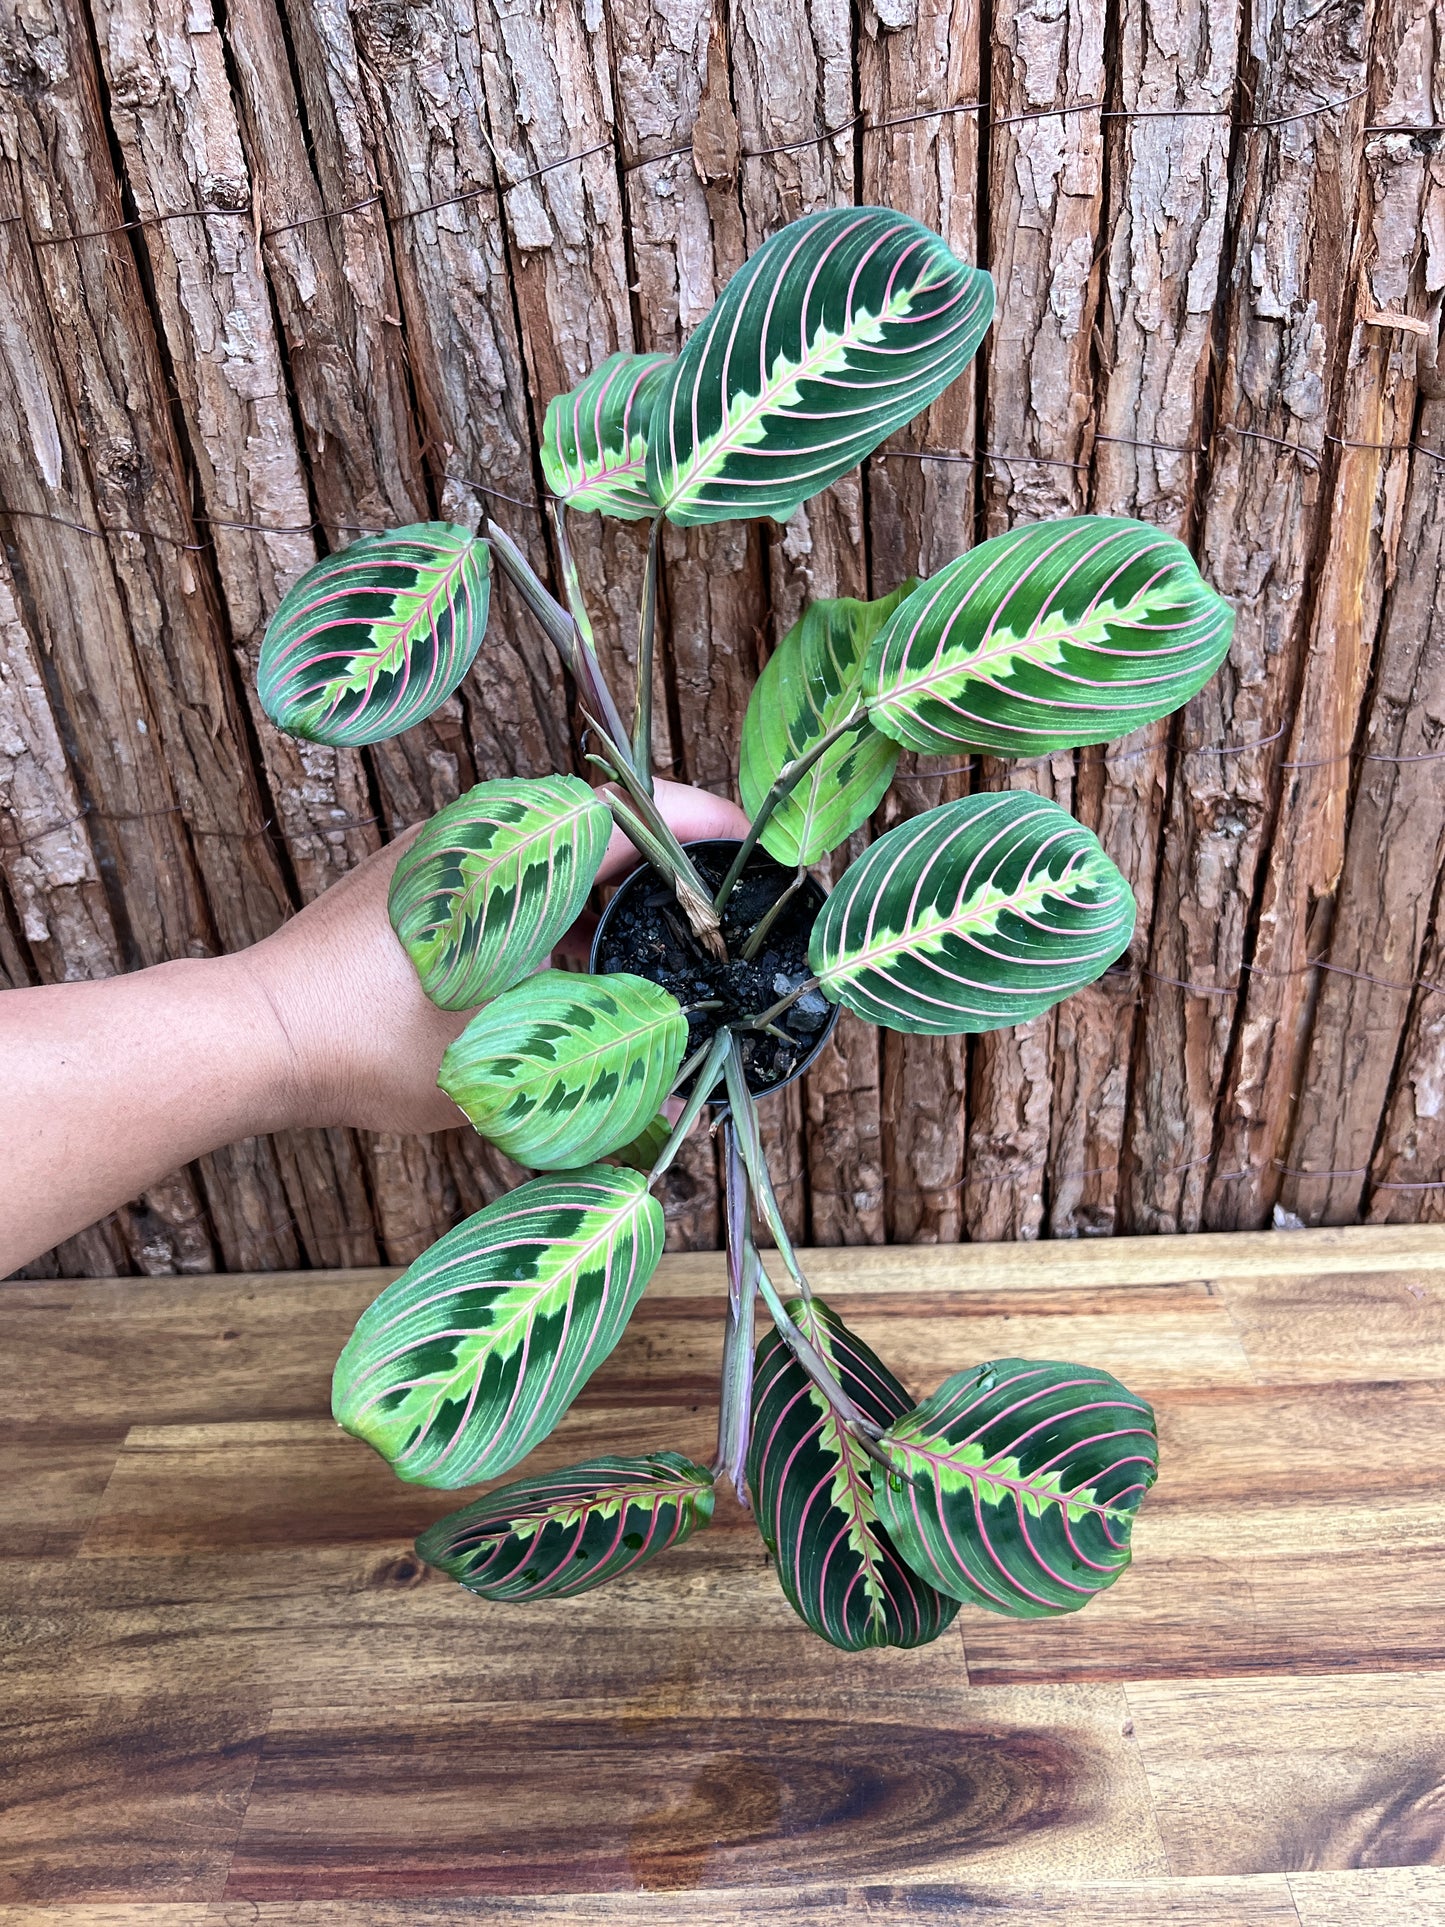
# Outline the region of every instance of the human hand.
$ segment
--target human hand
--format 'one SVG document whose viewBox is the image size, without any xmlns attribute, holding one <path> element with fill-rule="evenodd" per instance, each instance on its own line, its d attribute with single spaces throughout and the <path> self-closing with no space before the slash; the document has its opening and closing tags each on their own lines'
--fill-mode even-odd
<svg viewBox="0 0 1445 1927">
<path fill-rule="evenodd" d="M 271 1014 L 280 1033 L 277 1043 L 278 1106 L 290 1125 L 342 1125 L 387 1132 L 430 1132 L 464 1123 L 462 1112 L 435 1086 L 442 1055 L 472 1014 L 439 1009 L 426 998 L 412 963 L 391 928 L 386 903 L 393 870 L 419 825 L 367 859 L 266 940 L 226 961 Z M 748 821 L 735 804 L 700 790 L 661 780 L 656 783 L 656 805 L 680 841 L 745 835 Z M 615 830 L 597 877 L 599 882 L 617 881 L 642 860 L 621 831 Z"/>
</svg>

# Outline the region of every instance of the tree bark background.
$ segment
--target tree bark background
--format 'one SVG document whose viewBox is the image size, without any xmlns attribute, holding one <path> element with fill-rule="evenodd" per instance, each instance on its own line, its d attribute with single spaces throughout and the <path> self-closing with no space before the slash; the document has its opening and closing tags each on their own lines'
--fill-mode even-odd
<svg viewBox="0 0 1445 1927">
<path fill-rule="evenodd" d="M 536 447 L 546 402 L 616 347 L 677 349 L 747 253 L 799 213 L 858 200 L 912 211 L 998 279 L 999 317 L 977 365 L 920 419 L 789 522 L 666 534 L 654 749 L 661 770 L 728 792 L 752 679 L 809 596 L 879 594 L 1022 519 L 1083 512 L 1134 514 L 1180 533 L 1239 615 L 1229 664 L 1179 718 L 1118 744 L 1027 766 L 907 757 L 874 831 L 971 789 L 1024 784 L 1055 796 L 1098 831 L 1140 900 L 1134 945 L 1101 982 L 1033 1025 L 977 1041 L 897 1038 L 844 1019 L 824 1060 L 767 1114 L 778 1187 L 794 1234 L 816 1243 L 1051 1237 L 1445 1216 L 1445 615 L 1445 36 L 1430 0 L 1327 0 L 1307 12 L 1213 0 L 551 0 L 0 0 L 0 988 L 92 977 L 252 943 L 377 845 L 484 777 L 574 766 L 566 685 L 503 584 L 480 662 L 443 712 L 391 745 L 334 753 L 283 739 L 255 705 L 251 676 L 266 619 L 297 574 L 361 530 L 439 514 L 474 525 L 489 504 L 550 569 Z M 333 1130 L 233 1146 L 174 1176 L 29 1269 L 44 1276 L 404 1262 L 515 1176 L 468 1133 L 422 1141 Z M 574 517 L 575 545 L 605 658 L 630 698 L 642 553 L 636 528 Z M 702 1135 L 676 1166 L 665 1205 L 674 1246 L 719 1241 L 717 1159 Z"/>
</svg>

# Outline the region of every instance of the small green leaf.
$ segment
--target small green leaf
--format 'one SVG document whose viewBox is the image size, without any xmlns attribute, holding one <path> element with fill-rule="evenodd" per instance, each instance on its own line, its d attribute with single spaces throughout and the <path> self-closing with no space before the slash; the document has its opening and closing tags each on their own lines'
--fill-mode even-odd
<svg viewBox="0 0 1445 1927">
<path fill-rule="evenodd" d="M 1104 1370 L 1067 1364 L 1009 1359 L 949 1378 L 934 1395 L 894 1426 L 881 1443 L 893 1470 L 874 1469 L 874 1488 L 881 1520 L 914 1570 L 941 1591 L 1008 1617 L 1031 1618 L 1074 1612 L 1115 1581 L 1130 1562 L 1133 1518 L 1157 1474 L 1157 1441 L 1152 1408 Z"/>
<path fill-rule="evenodd" d="M 879 1522 L 868 1457 L 855 1439 L 841 1428 L 831 1406 L 807 1377 L 777 1330 L 769 1329 L 757 1347 L 753 1383 L 753 1422 L 746 1474 L 759 1530 L 775 1556 L 778 1579 L 791 1604 L 812 1631 L 844 1650 L 921 1646 L 940 1636 L 956 1616 L 958 1604 L 920 1579 L 901 1558 Z M 909 1410 L 909 1397 L 892 1373 L 828 1306 L 815 1297 L 810 1306 L 800 1298 L 787 1306 L 792 1318 L 832 1366 L 844 1388 L 867 1417 L 884 1427 Z"/>
<path fill-rule="evenodd" d="M 483 1598 L 509 1602 L 576 1596 L 639 1566 L 709 1524 L 714 1506 L 713 1475 L 676 1452 L 665 1451 L 643 1458 L 603 1457 L 506 1486 L 436 1522 L 415 1541 L 419 1557 Z"/>
<path fill-rule="evenodd" d="M 596 977 L 552 970 L 528 978 L 481 1009 L 443 1056 L 438 1082 L 479 1131 L 524 1166 L 563 1171 L 606 1156 L 634 1139 L 656 1115 L 681 1065 L 689 1028 L 681 1007 L 669 993 L 649 981 L 623 972 Z"/>
<path fill-rule="evenodd" d="M 890 830 L 850 866 L 827 900 L 812 932 L 809 962 L 827 995 L 864 1019 L 892 1029 L 927 1034 L 982 1032 L 1026 1021 L 1101 974 L 1130 942 L 1135 912 L 1130 888 L 1092 834 L 1053 802 L 1025 791 L 973 795 L 928 811 Z"/>
<path fill-rule="evenodd" d="M 672 364 L 668 355 L 616 353 L 609 357 L 575 389 L 555 396 L 546 409 L 541 450 L 543 473 L 549 489 L 572 509 L 599 511 L 627 521 L 656 516 L 657 509 L 646 488 L 646 425 L 663 370 Z"/>
<path fill-rule="evenodd" d="M 402 855 L 393 874 L 388 905 L 393 928 L 410 955 L 429 998 L 443 1009 L 470 1009 L 527 977 L 576 919 L 584 905 L 611 836 L 611 814 L 586 783 L 569 775 L 534 779 L 502 779 L 481 784 L 438 812 Z"/>
<path fill-rule="evenodd" d="M 487 544 L 462 527 L 432 521 L 362 538 L 311 567 L 287 592 L 265 630 L 257 672 L 258 695 L 267 717 L 293 736 L 338 747 L 377 743 L 427 718 L 455 691 L 475 658 L 486 631 L 490 586 L 490 554 Z"/>
<path fill-rule="evenodd" d="M 344 1429 L 369 1443 L 409 1482 L 453 1489 L 508 1470 L 549 1434 L 598 1365 L 612 1352 L 662 1252 L 663 1212 L 640 1173 L 595 1164 L 567 1176 L 536 1178 L 480 1211 L 433 1245 L 364 1312 L 334 1369 L 333 1414 Z"/>
<path fill-rule="evenodd" d="M 679 526 L 765 516 L 781 520 L 862 459 L 939 395 L 968 365 L 991 320 L 994 296 L 990 275 L 959 262 L 938 236 L 909 216 L 889 209 L 848 207 L 809 214 L 776 232 L 736 274 L 658 385 L 647 430 L 647 485 L 653 501 Z"/>
<path fill-rule="evenodd" d="M 616 1163 L 650 1174 L 671 1134 L 672 1127 L 665 1115 L 659 1113 L 631 1142 L 609 1155 Z"/>
<path fill-rule="evenodd" d="M 1203 579 L 1184 544 L 1153 525 L 1125 518 L 1088 516 L 1017 527 L 974 548 L 915 589 L 874 643 L 867 670 L 870 715 L 878 728 L 904 747 L 928 754 L 972 747 L 1010 758 L 1109 741 L 1171 713 L 1203 686 L 1227 654 L 1235 620 L 1231 608 Z"/>
<path fill-rule="evenodd" d="M 812 603 L 785 637 L 755 684 L 742 731 L 740 785 L 743 808 L 754 817 L 785 766 L 804 755 L 863 704 L 863 672 L 874 637 L 916 585 L 911 580 L 887 597 L 869 603 L 847 598 Z M 773 858 L 789 866 L 812 865 L 866 821 L 889 786 L 899 755 L 897 746 L 866 722 L 828 749 L 770 818 L 760 840 Z"/>
</svg>

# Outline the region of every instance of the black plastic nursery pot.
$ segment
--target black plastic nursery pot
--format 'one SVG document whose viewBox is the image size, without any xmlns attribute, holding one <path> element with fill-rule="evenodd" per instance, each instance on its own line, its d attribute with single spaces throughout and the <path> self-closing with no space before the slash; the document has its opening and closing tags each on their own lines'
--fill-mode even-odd
<svg viewBox="0 0 1445 1927">
<path fill-rule="evenodd" d="M 590 953 L 593 973 L 629 972 L 661 985 L 689 1012 L 688 1056 L 707 1043 L 723 1024 L 765 1011 L 811 976 L 808 960 L 809 936 L 827 895 L 822 885 L 809 875 L 780 912 L 751 963 L 740 955 L 751 933 L 797 875 L 759 849 L 751 856 L 721 916 L 722 932 L 730 958 L 724 965 L 710 955 L 693 935 L 668 880 L 645 863 L 622 883 L 601 916 Z M 818 1056 L 838 1020 L 839 1009 L 814 988 L 778 1016 L 769 1032 L 740 1032 L 749 1088 L 760 1098 L 795 1081 Z M 717 890 L 741 845 L 735 839 L 708 839 L 684 845 L 704 883 Z M 689 1009 L 699 1003 L 718 1004 L 721 1008 Z"/>
</svg>

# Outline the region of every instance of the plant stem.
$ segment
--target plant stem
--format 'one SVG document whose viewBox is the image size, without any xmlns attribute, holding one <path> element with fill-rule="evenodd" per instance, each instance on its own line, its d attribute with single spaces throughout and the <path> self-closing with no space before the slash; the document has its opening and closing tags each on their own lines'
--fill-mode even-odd
<svg viewBox="0 0 1445 1927">
<path fill-rule="evenodd" d="M 626 740 L 620 716 L 589 640 L 590 622 L 585 635 L 574 614 L 563 608 L 545 587 L 514 540 L 495 521 L 487 521 L 487 537 L 495 558 L 555 647 L 581 693 L 584 705 L 606 720 L 609 731 Z M 564 531 L 559 542 L 559 552 L 564 558 L 564 575 L 570 555 Z"/>
<path fill-rule="evenodd" d="M 792 881 L 783 889 L 755 927 L 743 948 L 741 954 L 743 961 L 753 961 L 767 935 L 784 907 L 806 880 L 807 874 L 806 868 L 800 865 Z"/>
<path fill-rule="evenodd" d="M 559 501 L 553 500 L 549 506 L 569 610 L 579 638 L 595 654 L 595 637 L 582 592 L 579 575 L 566 529 L 565 506 Z"/>
<path fill-rule="evenodd" d="M 742 1506 L 749 1506 L 745 1472 L 751 1422 L 755 1295 L 760 1264 L 752 1234 L 746 1173 L 738 1150 L 735 1130 L 730 1123 L 724 1127 L 729 1292 L 720 1389 L 718 1445 L 714 1474 L 730 1478 Z"/>
<path fill-rule="evenodd" d="M 859 709 L 827 732 L 800 757 L 785 764 L 766 795 L 738 852 L 714 899 L 714 907 L 720 913 L 743 871 L 772 815 L 802 779 L 831 747 L 850 731 L 868 725 L 866 713 Z"/>
<path fill-rule="evenodd" d="M 632 767 L 630 759 L 595 716 L 584 710 L 584 718 L 600 738 L 605 755 L 588 758 L 607 770 L 627 789 L 631 805 L 625 814 L 645 829 L 647 836 L 636 844 L 670 881 L 695 935 L 718 961 L 727 962 L 726 947 L 705 884 Z M 619 799 L 604 798 L 630 838 L 633 832 L 617 807 Z"/>
<path fill-rule="evenodd" d="M 763 1152 L 756 1103 L 748 1087 L 739 1042 L 731 1036 L 726 1071 L 728 1095 L 736 1136 L 752 1190 L 788 1272 L 804 1301 L 811 1301 L 811 1288 L 799 1265 L 777 1201 Z"/>
<path fill-rule="evenodd" d="M 819 987 L 820 981 L 817 977 L 809 977 L 762 1013 L 752 1015 L 738 1024 L 736 1028 L 766 1030 L 775 1019 L 807 992 Z"/>
<path fill-rule="evenodd" d="M 662 518 L 661 512 L 651 522 L 640 616 L 636 669 L 637 682 L 632 746 L 634 766 L 651 794 L 651 755 L 653 700 L 653 669 Z"/>
<path fill-rule="evenodd" d="M 702 1068 L 667 1141 L 660 1152 L 649 1177 L 649 1187 L 657 1182 L 671 1165 L 701 1111 L 710 1099 L 724 1072 L 724 1063 L 731 1043 L 730 1034 L 724 1029 L 716 1033 L 706 1048 Z"/>
</svg>

